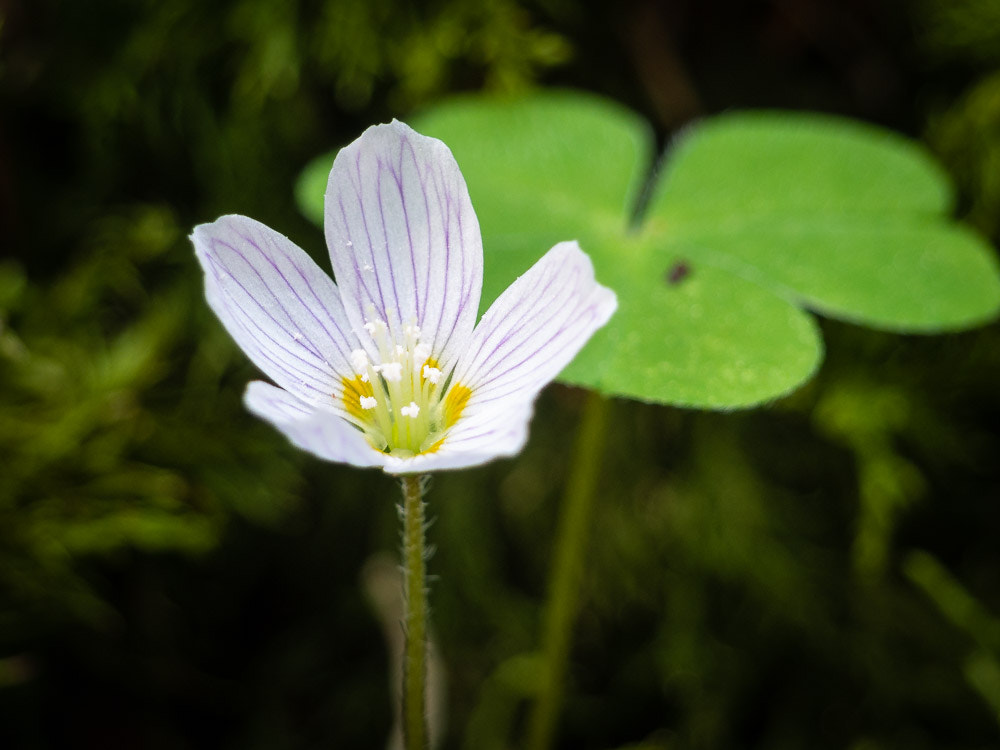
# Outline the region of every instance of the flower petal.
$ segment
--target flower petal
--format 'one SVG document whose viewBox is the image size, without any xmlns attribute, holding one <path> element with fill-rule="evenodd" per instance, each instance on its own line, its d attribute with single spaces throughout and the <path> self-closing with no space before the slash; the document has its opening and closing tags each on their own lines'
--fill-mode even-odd
<svg viewBox="0 0 1000 750">
<path fill-rule="evenodd" d="M 391 474 L 425 473 L 433 471 L 466 468 L 483 464 L 498 458 L 513 456 L 520 452 L 527 438 L 528 428 L 532 413 L 532 403 L 528 401 L 511 406 L 505 403 L 499 408 L 477 411 L 473 417 L 461 419 L 449 433 L 438 450 L 405 459 L 387 456 L 384 467 L 385 472 Z"/>
<path fill-rule="evenodd" d="M 421 330 L 423 340 L 432 346 L 432 357 L 446 367 L 465 348 L 474 326 L 482 287 L 482 245 L 479 227 L 463 177 L 450 151 L 441 141 L 420 135 L 399 121 L 368 128 L 361 137 L 338 153 L 329 178 L 325 201 L 325 230 L 335 274 L 350 321 L 358 332 L 372 316 L 387 322 L 396 342 L 403 341 L 402 326 L 416 324 Z"/>
<path fill-rule="evenodd" d="M 491 411 L 510 403 L 531 402 L 542 388 L 562 371 L 595 331 L 606 323 L 617 307 L 615 292 L 595 282 L 591 261 L 575 242 L 562 242 L 553 248 L 497 298 L 476 328 L 468 349 L 456 369 L 453 382 L 471 389 L 471 394 L 460 421 L 475 420 L 478 411 Z"/>
<path fill-rule="evenodd" d="M 253 381 L 248 385 L 244 397 L 244 403 L 251 412 L 269 422 L 285 435 L 295 446 L 328 461 L 350 464 L 361 468 L 381 466 L 385 463 L 386 456 L 370 446 L 361 433 L 330 409 L 317 408 L 298 399 L 286 391 L 261 381 Z"/>
<path fill-rule="evenodd" d="M 343 390 L 343 377 L 354 374 L 349 361 L 350 352 L 358 346 L 356 338 L 350 331 L 340 294 L 330 278 L 293 242 L 262 224 L 246 217 L 231 215 L 196 227 L 191 237 L 205 274 L 208 302 L 230 334 L 256 365 L 277 383 L 301 399 L 314 404 L 339 402 L 338 396 Z"/>
<path fill-rule="evenodd" d="M 473 334 L 469 349 L 457 366 L 453 381 L 470 389 L 471 393 L 459 417 L 438 450 L 406 459 L 387 457 L 384 468 L 390 474 L 416 473 L 470 467 L 518 453 L 526 441 L 534 400 L 541 388 L 557 376 L 596 330 L 606 323 L 618 305 L 613 292 L 595 281 L 591 262 L 575 241 L 557 244 L 494 302 Z"/>
</svg>

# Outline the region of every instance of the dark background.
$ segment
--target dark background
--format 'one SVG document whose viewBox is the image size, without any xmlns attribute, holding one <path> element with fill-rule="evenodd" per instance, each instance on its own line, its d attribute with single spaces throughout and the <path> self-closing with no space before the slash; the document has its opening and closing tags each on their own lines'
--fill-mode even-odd
<svg viewBox="0 0 1000 750">
<path fill-rule="evenodd" d="M 319 463 L 243 411 L 239 396 L 255 371 L 210 315 L 187 234 L 194 225 L 228 212 L 252 215 L 296 240 L 328 268 L 321 236 L 295 209 L 293 183 L 308 159 L 353 139 L 370 123 L 406 116 L 454 92 L 568 86 L 601 93 L 645 115 L 663 139 L 693 117 L 741 107 L 813 109 L 860 117 L 923 140 L 958 186 L 958 213 L 995 242 L 1000 231 L 1000 5 L 993 0 L 807 0 L 668 2 L 309 0 L 0 0 L 0 748 L 382 748 L 392 721 L 386 641 L 397 621 L 370 603 L 395 587 L 374 556 L 396 553 L 395 481 L 375 472 Z M 753 412 L 714 415 L 619 401 L 613 407 L 557 745 L 561 748 L 845 748 L 990 748 L 1000 746 L 1000 435 L 1000 328 L 934 337 L 903 337 L 822 320 L 828 353 L 819 377 L 792 396 Z M 519 666 L 537 646 L 556 521 L 584 393 L 553 385 L 540 398 L 529 444 L 519 458 L 436 478 L 430 491 L 434 622 L 448 687 L 434 686 L 447 705 L 444 748 L 519 748 L 530 692 Z"/>
</svg>

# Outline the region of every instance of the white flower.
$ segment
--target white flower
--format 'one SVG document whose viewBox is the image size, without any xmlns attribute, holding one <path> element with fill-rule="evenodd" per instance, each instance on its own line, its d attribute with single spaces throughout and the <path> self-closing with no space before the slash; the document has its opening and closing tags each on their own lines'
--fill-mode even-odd
<svg viewBox="0 0 1000 750">
<path fill-rule="evenodd" d="M 282 431 L 295 445 L 321 458 L 401 474 L 467 467 L 519 452 L 525 441 L 533 403 L 539 391 L 559 373 L 616 308 L 615 293 L 595 282 L 591 262 L 574 241 L 557 244 L 501 295 L 475 325 L 482 284 L 483 255 L 478 222 L 456 162 L 446 145 L 397 122 L 369 128 L 358 140 L 340 151 L 333 165 L 326 194 L 325 232 L 337 284 L 289 239 L 250 218 L 229 215 L 195 228 L 191 238 L 205 273 L 207 302 L 252 361 L 280 387 L 255 380 L 244 394 L 247 407 Z"/>
</svg>

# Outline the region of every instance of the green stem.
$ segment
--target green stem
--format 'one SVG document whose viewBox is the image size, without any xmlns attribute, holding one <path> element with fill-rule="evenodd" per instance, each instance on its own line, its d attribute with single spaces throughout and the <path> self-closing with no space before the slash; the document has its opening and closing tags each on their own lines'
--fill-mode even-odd
<svg viewBox="0 0 1000 750">
<path fill-rule="evenodd" d="M 543 655 L 542 673 L 538 696 L 530 718 L 527 748 L 531 750 L 549 750 L 561 705 L 573 623 L 577 614 L 581 579 L 608 419 L 609 401 L 595 393 L 591 392 L 586 403 L 575 445 L 556 538 L 555 558 L 549 583 L 549 591 L 544 618 Z"/>
<path fill-rule="evenodd" d="M 404 612 L 405 642 L 402 701 L 404 743 L 406 750 L 425 750 L 428 745 L 425 690 L 427 665 L 427 631 L 428 609 L 427 603 L 424 505 L 423 498 L 424 476 L 409 475 L 402 477 L 403 497 L 401 512 L 403 526 Z"/>
</svg>

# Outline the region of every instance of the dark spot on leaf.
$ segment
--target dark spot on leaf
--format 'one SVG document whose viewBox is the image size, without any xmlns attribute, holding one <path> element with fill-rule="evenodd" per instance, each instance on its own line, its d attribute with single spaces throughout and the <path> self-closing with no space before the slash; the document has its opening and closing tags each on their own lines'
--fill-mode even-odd
<svg viewBox="0 0 1000 750">
<path fill-rule="evenodd" d="M 667 271 L 665 275 L 665 281 L 670 285 L 677 285 L 688 277 L 691 273 L 691 267 L 685 260 L 679 260 L 672 265 Z"/>
</svg>

